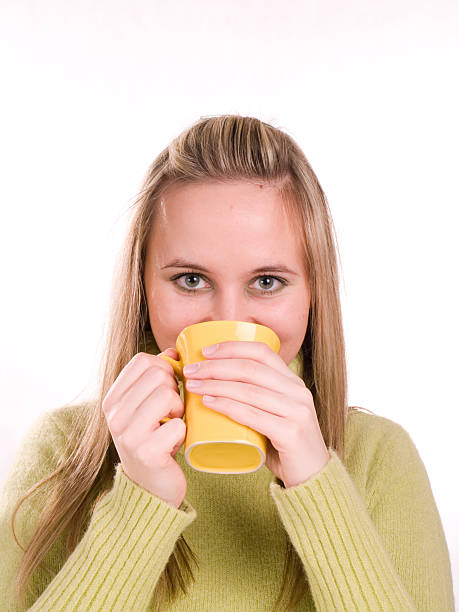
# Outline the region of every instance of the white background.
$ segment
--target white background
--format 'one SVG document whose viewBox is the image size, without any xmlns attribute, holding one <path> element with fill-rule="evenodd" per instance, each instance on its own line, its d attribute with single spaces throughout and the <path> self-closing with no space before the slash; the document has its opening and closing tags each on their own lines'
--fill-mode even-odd
<svg viewBox="0 0 459 612">
<path fill-rule="evenodd" d="M 201 116 L 228 113 L 252 114 L 289 132 L 304 149 L 328 197 L 338 236 L 342 267 L 342 300 L 349 369 L 349 401 L 400 423 L 411 435 L 425 464 L 447 537 L 458 599 L 459 568 L 458 427 L 458 220 L 459 5 L 456 1 L 388 0 L 336 0 L 275 2 L 271 0 L 178 1 L 60 1 L 2 0 L 0 25 L 1 77 L 1 276 L 1 409 L 0 480 L 5 478 L 21 439 L 37 415 L 93 392 L 115 259 L 126 228 L 126 214 L 150 162 L 173 137 Z"/>
</svg>

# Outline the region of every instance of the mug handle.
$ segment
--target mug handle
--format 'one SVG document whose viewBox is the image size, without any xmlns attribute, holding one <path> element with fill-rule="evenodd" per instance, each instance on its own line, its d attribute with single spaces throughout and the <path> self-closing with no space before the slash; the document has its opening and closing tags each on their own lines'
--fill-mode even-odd
<svg viewBox="0 0 459 612">
<path fill-rule="evenodd" d="M 175 360 L 170 357 L 160 354 L 162 355 L 158 355 L 160 358 L 170 363 L 173 369 L 175 374 L 180 378 L 182 378 L 183 374 L 183 364 L 181 360 Z M 164 418 L 160 420 L 160 424 L 163 424 L 170 420 L 172 420 L 168 417 L 164 417 Z"/>
</svg>

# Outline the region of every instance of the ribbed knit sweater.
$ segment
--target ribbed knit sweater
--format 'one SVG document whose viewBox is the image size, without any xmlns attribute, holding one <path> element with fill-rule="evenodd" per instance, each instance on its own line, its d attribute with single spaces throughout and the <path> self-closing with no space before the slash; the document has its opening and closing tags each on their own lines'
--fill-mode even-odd
<svg viewBox="0 0 459 612">
<path fill-rule="evenodd" d="M 133 483 L 117 465 L 113 487 L 96 507 L 82 539 L 66 561 L 63 536 L 57 540 L 46 559 L 56 576 L 51 576 L 39 569 L 32 580 L 38 596 L 30 610 L 45 612 L 96 611 L 150 611 L 153 591 L 181 533 L 199 559 L 199 569 L 193 568 L 195 579 L 186 595 L 182 594 L 166 609 L 171 612 L 268 612 L 272 607 L 281 588 L 287 540 L 294 546 L 309 582 L 306 593 L 295 610 L 328 612 L 341 611 L 454 612 L 451 568 L 446 540 L 425 467 L 409 434 L 399 425 L 384 417 L 356 411 L 350 414 L 346 423 L 344 461 L 329 447 L 330 460 L 321 471 L 302 484 L 287 489 L 265 466 L 253 473 L 241 475 L 220 475 L 194 471 L 184 460 L 183 446 L 175 457 L 187 479 L 187 495 L 178 509 Z M 57 458 L 72 430 L 77 406 L 67 406 L 44 414 L 33 426 L 23 442 L 3 490 L 0 517 L 0 610 L 14 612 L 19 609 L 10 588 L 23 553 L 11 534 L 11 512 L 20 495 L 55 466 Z M 39 492 L 23 504 L 16 517 L 15 528 L 19 541 L 25 545 L 33 534 L 45 495 Z M 288 366 L 298 373 L 297 360 Z"/>
</svg>

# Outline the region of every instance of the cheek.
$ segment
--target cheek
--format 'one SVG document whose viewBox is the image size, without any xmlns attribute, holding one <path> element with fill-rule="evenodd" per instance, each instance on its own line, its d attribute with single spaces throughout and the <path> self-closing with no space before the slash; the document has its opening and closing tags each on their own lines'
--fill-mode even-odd
<svg viewBox="0 0 459 612">
<path fill-rule="evenodd" d="M 307 330 L 309 315 L 309 301 L 303 298 L 280 309 L 267 321 L 263 323 L 272 328 L 279 336 L 281 343 L 280 355 L 285 363 L 289 364 L 294 359 L 301 347 Z"/>
<path fill-rule="evenodd" d="M 300 296 L 298 300 L 290 300 L 283 303 L 278 302 L 272 310 L 265 312 L 265 319 L 269 319 L 274 327 L 279 329 L 285 336 L 291 338 L 306 331 L 308 321 L 309 309 L 309 301 Z"/>
<path fill-rule="evenodd" d="M 176 339 L 180 332 L 187 326 L 197 321 L 189 307 L 179 299 L 170 297 L 166 292 L 156 292 L 154 296 L 150 296 L 148 300 L 149 318 L 153 334 L 160 350 L 164 350 L 169 347 L 174 347 Z"/>
</svg>

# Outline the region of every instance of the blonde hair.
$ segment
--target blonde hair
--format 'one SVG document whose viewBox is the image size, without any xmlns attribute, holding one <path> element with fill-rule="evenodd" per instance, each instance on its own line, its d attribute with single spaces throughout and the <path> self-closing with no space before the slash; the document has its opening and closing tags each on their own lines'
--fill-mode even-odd
<svg viewBox="0 0 459 612">
<path fill-rule="evenodd" d="M 83 529 L 100 497 L 112 487 L 115 467 L 119 460 L 101 407 L 103 399 L 123 368 L 137 352 L 159 353 L 149 322 L 144 285 L 144 268 L 148 238 L 155 219 L 155 211 L 162 193 L 171 185 L 216 180 L 261 180 L 278 186 L 290 218 L 301 237 L 311 292 L 309 321 L 302 347 L 303 379 L 312 394 L 324 442 L 343 459 L 345 422 L 348 414 L 345 350 L 340 302 L 336 236 L 326 197 L 316 176 L 299 146 L 284 132 L 255 118 L 231 115 L 203 118 L 179 135 L 162 151 L 149 168 L 142 187 L 132 207 L 132 215 L 112 288 L 111 307 L 96 399 L 81 411 L 81 434 L 76 433 L 56 470 L 27 491 L 15 507 L 12 520 L 14 534 L 14 517 L 21 503 L 32 493 L 47 482 L 51 492 L 42 510 L 37 527 L 21 561 L 16 583 L 19 599 L 23 602 L 33 575 L 58 537 L 66 533 L 66 555 L 70 555 L 83 535 Z M 194 577 L 190 562 L 199 563 L 182 534 L 155 589 L 156 609 L 160 609 L 165 599 L 175 600 L 180 588 L 185 594 Z M 286 560 L 282 587 L 274 609 L 279 610 L 282 599 L 286 598 L 285 610 L 293 609 L 306 592 L 307 579 L 297 554 L 286 537 Z"/>
</svg>

